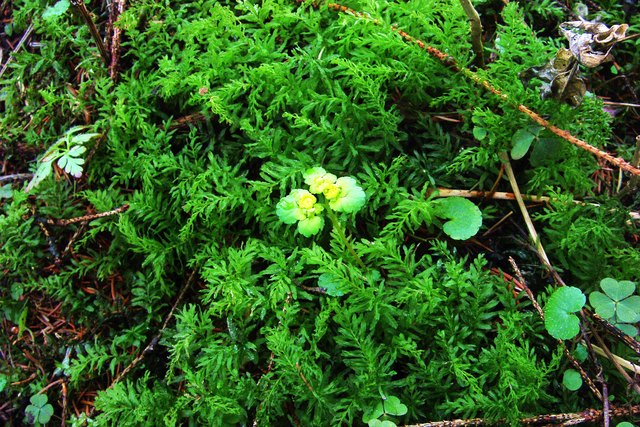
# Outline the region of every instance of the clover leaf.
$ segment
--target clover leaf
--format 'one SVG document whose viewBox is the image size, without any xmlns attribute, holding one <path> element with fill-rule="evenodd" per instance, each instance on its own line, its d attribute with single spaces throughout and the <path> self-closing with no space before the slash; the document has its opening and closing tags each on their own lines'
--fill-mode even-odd
<svg viewBox="0 0 640 427">
<path fill-rule="evenodd" d="M 482 214 L 479 208 L 469 200 L 461 197 L 449 197 L 442 199 L 436 200 L 437 205 L 435 215 L 442 218 L 449 219 L 443 226 L 443 231 L 453 239 L 458 240 L 467 240 L 478 232 L 482 224 Z"/>
<path fill-rule="evenodd" d="M 577 335 L 580 331 L 579 320 L 573 313 L 580 311 L 586 302 L 586 298 L 580 289 L 573 287 L 561 287 L 553 292 L 546 304 L 544 309 L 545 323 L 545 327 L 550 334 L 555 338 L 560 339 L 570 339 Z"/>
<path fill-rule="evenodd" d="M 52 405 L 48 403 L 48 399 L 47 395 L 41 394 L 31 396 L 30 400 L 31 404 L 26 407 L 25 414 L 28 422 L 32 424 L 46 424 L 51 418 L 54 411 Z"/>
<path fill-rule="evenodd" d="M 628 281 L 620 281 L 610 278 L 601 279 L 600 286 L 604 293 L 597 291 L 592 292 L 589 297 L 589 302 L 598 315 L 606 319 L 611 320 L 613 324 L 622 323 L 635 323 L 640 321 L 640 296 L 636 295 L 632 295 L 635 291 L 635 283 Z"/>
<path fill-rule="evenodd" d="M 368 424 L 369 427 L 379 427 L 396 426 L 396 424 L 389 420 L 384 420 L 385 417 L 390 416 L 401 416 L 406 414 L 408 410 L 407 406 L 401 403 L 400 399 L 395 396 L 381 396 L 382 400 L 372 409 L 366 410 L 362 418 L 362 421 Z"/>
</svg>

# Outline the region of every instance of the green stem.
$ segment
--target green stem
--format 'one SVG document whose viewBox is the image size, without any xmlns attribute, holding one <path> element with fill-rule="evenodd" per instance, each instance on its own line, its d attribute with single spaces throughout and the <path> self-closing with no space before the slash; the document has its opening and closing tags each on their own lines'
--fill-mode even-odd
<svg viewBox="0 0 640 427">
<path fill-rule="evenodd" d="M 327 203 L 322 203 L 331 221 L 334 228 L 337 232 L 341 238 L 348 251 L 356 261 L 359 266 L 366 271 L 367 268 L 363 261 L 355 251 L 349 240 L 346 235 L 344 229 L 341 224 L 336 214 L 330 207 Z"/>
</svg>

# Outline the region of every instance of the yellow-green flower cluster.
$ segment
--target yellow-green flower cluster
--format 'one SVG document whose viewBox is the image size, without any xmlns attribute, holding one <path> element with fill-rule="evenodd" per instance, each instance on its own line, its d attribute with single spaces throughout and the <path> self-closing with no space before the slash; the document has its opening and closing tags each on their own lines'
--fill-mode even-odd
<svg viewBox="0 0 640 427">
<path fill-rule="evenodd" d="M 309 190 L 295 189 L 287 196 L 280 200 L 276 207 L 276 214 L 283 222 L 289 224 L 298 223 L 297 228 L 298 232 L 307 237 L 318 233 L 324 227 L 324 219 L 321 215 L 324 208 L 315 195 L 322 196 L 332 210 L 339 212 L 353 213 L 361 209 L 366 201 L 366 196 L 362 188 L 358 186 L 356 180 L 351 177 L 343 177 L 339 178 L 320 167 L 315 167 L 306 171 L 303 176 L 306 184 L 309 185 Z"/>
</svg>

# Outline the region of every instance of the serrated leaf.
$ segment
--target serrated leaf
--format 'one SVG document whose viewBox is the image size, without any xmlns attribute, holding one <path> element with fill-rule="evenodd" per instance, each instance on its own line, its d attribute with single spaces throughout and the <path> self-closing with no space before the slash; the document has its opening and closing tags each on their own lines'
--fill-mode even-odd
<svg viewBox="0 0 640 427">
<path fill-rule="evenodd" d="M 482 224 L 482 214 L 479 208 L 469 200 L 461 197 L 451 197 L 437 200 L 438 205 L 436 211 L 436 216 L 450 220 L 443 224 L 443 231 L 453 239 L 458 240 L 465 240 L 475 235 L 479 230 Z"/>
<path fill-rule="evenodd" d="M 615 313 L 615 304 L 613 300 L 608 296 L 598 291 L 593 291 L 589 296 L 589 302 L 599 316 L 606 319 L 609 319 L 613 317 Z"/>
<path fill-rule="evenodd" d="M 624 299 L 616 304 L 616 315 L 617 319 L 621 322 L 628 323 L 635 323 L 640 321 L 640 296 L 635 295 Z"/>
<path fill-rule="evenodd" d="M 603 290 L 609 297 L 615 301 L 620 301 L 625 298 L 633 294 L 635 290 L 635 284 L 630 281 L 618 281 L 614 279 L 610 278 L 601 279 L 600 286 Z"/>
<path fill-rule="evenodd" d="M 569 369 L 564 372 L 562 383 L 569 390 L 574 391 L 578 390 L 582 385 L 582 379 L 578 371 L 571 369 Z"/>
<path fill-rule="evenodd" d="M 581 290 L 575 287 L 561 287 L 552 294 L 544 308 L 545 322 L 545 327 L 550 334 L 555 338 L 560 339 L 570 339 L 576 336 L 580 332 L 579 319 L 573 313 L 581 310 L 587 300 Z"/>
<path fill-rule="evenodd" d="M 85 134 L 81 134 L 75 135 L 71 137 L 71 141 L 75 144 L 82 144 L 96 137 L 101 135 L 98 133 L 83 133 Z"/>
<path fill-rule="evenodd" d="M 77 178 L 81 178 L 83 169 L 82 166 L 85 161 L 81 158 L 72 157 L 68 155 L 64 155 L 59 159 L 57 163 L 59 167 L 65 170 L 65 172 Z"/>
<path fill-rule="evenodd" d="M 34 188 L 47 177 L 51 174 L 52 170 L 52 161 L 43 162 L 43 161 L 39 163 L 35 173 L 31 180 L 25 189 L 27 193 Z"/>
<path fill-rule="evenodd" d="M 512 138 L 512 142 L 511 157 L 516 160 L 523 158 L 527 153 L 532 143 L 536 136 L 527 129 L 523 128 L 516 131 Z"/>
<path fill-rule="evenodd" d="M 52 6 L 47 7 L 43 13 L 42 18 L 46 20 L 51 20 L 57 18 L 65 13 L 68 9 L 70 5 L 69 0 L 60 0 Z"/>
</svg>

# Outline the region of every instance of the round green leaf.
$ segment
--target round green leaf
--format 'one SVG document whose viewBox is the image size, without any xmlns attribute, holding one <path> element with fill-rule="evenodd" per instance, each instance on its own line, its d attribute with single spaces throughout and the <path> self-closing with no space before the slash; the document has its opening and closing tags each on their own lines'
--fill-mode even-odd
<svg viewBox="0 0 640 427">
<path fill-rule="evenodd" d="M 482 224 L 482 214 L 479 208 L 469 200 L 461 197 L 450 197 L 437 200 L 438 206 L 436 210 L 436 215 L 450 220 L 444 223 L 443 227 L 443 231 L 453 239 L 458 240 L 465 240 L 475 235 L 479 230 Z"/>
<path fill-rule="evenodd" d="M 477 140 L 481 141 L 486 137 L 488 133 L 486 129 L 481 127 L 475 126 L 473 129 L 473 135 Z"/>
<path fill-rule="evenodd" d="M 575 391 L 579 389 L 582 385 L 582 379 L 578 371 L 571 369 L 567 369 L 564 373 L 562 382 L 565 387 L 571 391 Z"/>
<path fill-rule="evenodd" d="M 580 289 L 573 287 L 563 287 L 556 290 L 549 299 L 544 309 L 545 321 L 545 327 L 550 334 L 555 338 L 560 339 L 571 339 L 579 333 L 579 320 L 573 313 L 581 310 L 586 301 L 586 298 Z"/>
<path fill-rule="evenodd" d="M 626 422 L 621 422 L 616 425 L 616 427 L 637 427 L 633 424 L 625 421 Z"/>
<path fill-rule="evenodd" d="M 606 319 L 609 319 L 613 317 L 615 313 L 615 302 L 608 296 L 598 291 L 593 291 L 589 296 L 589 303 L 594 309 L 598 315 Z"/>
<path fill-rule="evenodd" d="M 536 136 L 527 129 L 520 129 L 515 132 L 512 138 L 512 142 L 511 157 L 516 160 L 523 158 L 527 153 L 532 143 Z"/>
<path fill-rule="evenodd" d="M 635 295 L 624 299 L 616 304 L 616 315 L 619 321 L 626 323 L 635 323 L 640 321 L 640 296 Z"/>
<path fill-rule="evenodd" d="M 601 279 L 600 286 L 603 290 L 609 297 L 615 301 L 619 301 L 633 294 L 635 290 L 635 284 L 630 281 L 618 281 L 614 279 L 610 278 Z"/>
</svg>

